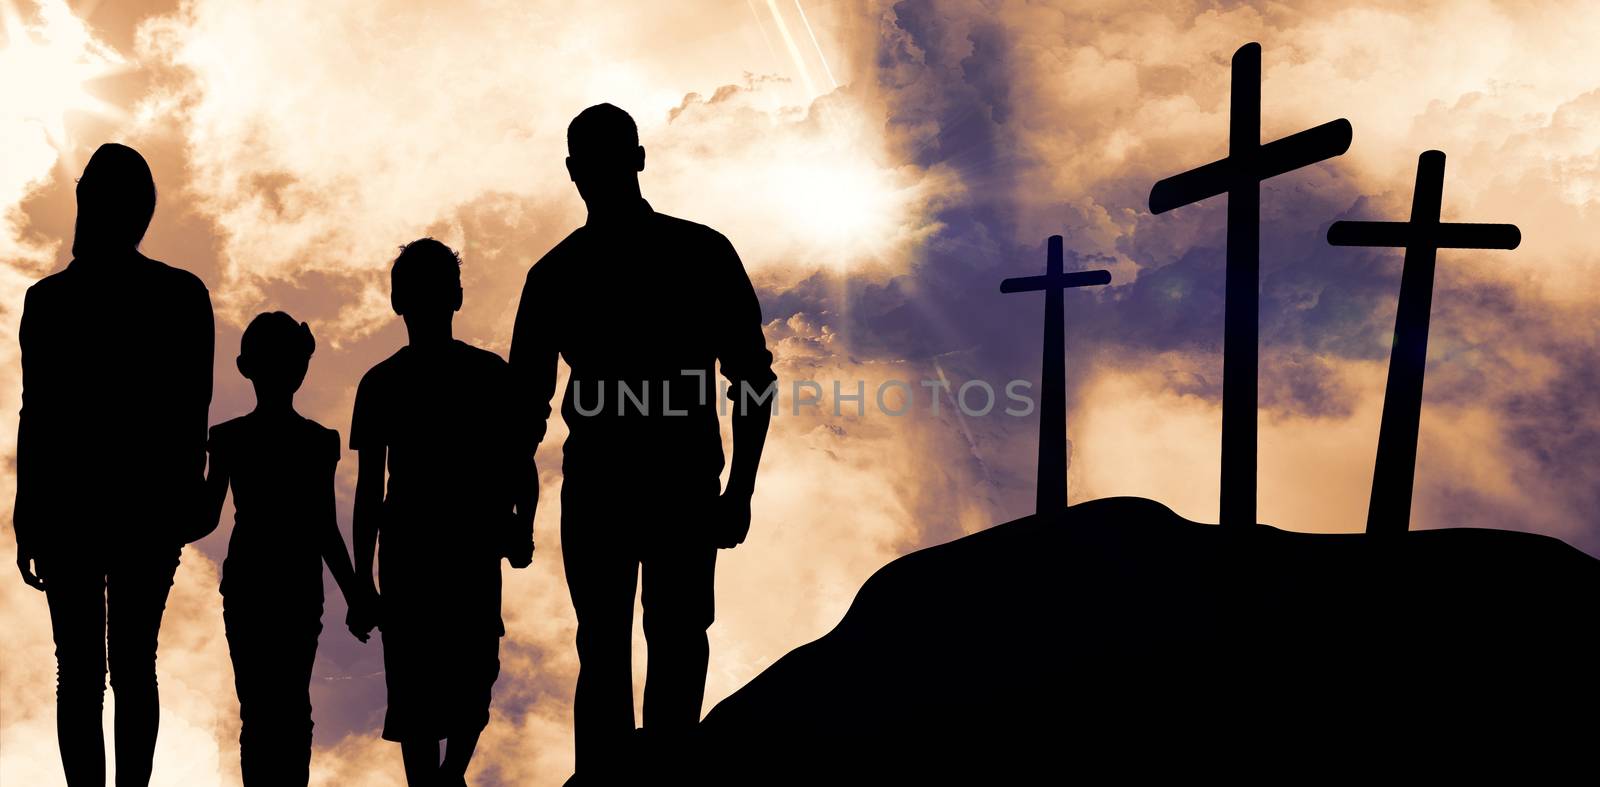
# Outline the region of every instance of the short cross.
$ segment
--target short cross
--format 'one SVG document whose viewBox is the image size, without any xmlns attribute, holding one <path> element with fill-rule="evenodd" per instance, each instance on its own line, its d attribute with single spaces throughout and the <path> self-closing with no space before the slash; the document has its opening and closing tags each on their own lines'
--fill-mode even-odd
<svg viewBox="0 0 1600 787">
<path fill-rule="evenodd" d="M 1423 389 L 1436 251 L 1441 248 L 1514 249 L 1520 244 L 1520 230 L 1511 224 L 1440 223 L 1445 154 L 1428 150 L 1419 157 L 1410 222 L 1337 221 L 1329 227 L 1328 242 L 1334 246 L 1405 247 L 1405 254 L 1366 531 L 1392 533 L 1408 530 Z"/>
<path fill-rule="evenodd" d="M 1068 288 L 1108 284 L 1111 278 L 1107 270 L 1098 270 L 1063 273 L 1063 236 L 1055 235 L 1048 239 L 1047 270 L 1045 275 L 1003 279 L 1000 288 L 1002 293 L 1045 291 L 1046 299 L 1039 419 L 1040 429 L 1036 510 L 1039 515 L 1058 516 L 1067 508 L 1065 365 L 1063 291 Z"/>
</svg>

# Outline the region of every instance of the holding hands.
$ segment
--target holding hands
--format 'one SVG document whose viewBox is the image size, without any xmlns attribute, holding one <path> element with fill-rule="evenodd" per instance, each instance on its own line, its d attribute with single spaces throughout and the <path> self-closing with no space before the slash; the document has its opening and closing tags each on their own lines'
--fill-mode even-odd
<svg viewBox="0 0 1600 787">
<path fill-rule="evenodd" d="M 376 588 L 369 583 L 364 587 L 347 597 L 348 610 L 345 622 L 352 635 L 362 642 L 367 642 L 373 629 L 378 627 L 379 619 L 380 599 Z"/>
</svg>

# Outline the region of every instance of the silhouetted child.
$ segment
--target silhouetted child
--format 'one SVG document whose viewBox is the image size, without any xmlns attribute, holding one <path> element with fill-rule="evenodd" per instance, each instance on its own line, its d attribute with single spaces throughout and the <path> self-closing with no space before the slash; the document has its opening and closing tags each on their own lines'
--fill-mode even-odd
<svg viewBox="0 0 1600 787">
<path fill-rule="evenodd" d="M 216 527 L 229 486 L 233 489 L 236 517 L 223 570 L 224 619 L 240 705 L 242 774 L 245 785 L 306 785 L 313 736 L 309 682 L 321 628 L 324 560 L 350 605 L 347 626 L 364 642 L 372 628 L 376 602 L 357 581 L 336 520 L 334 473 L 341 452 L 339 434 L 297 414 L 292 401 L 304 378 L 316 343 L 308 327 L 282 312 L 258 314 L 243 333 L 237 368 L 254 386 L 258 404 L 251 413 L 211 427 L 209 443 L 208 514 L 198 538 Z"/>
<path fill-rule="evenodd" d="M 512 420 L 509 367 L 500 356 L 453 339 L 452 319 L 462 302 L 459 256 L 442 243 L 426 237 L 403 247 L 391 270 L 391 303 L 406 325 L 410 343 L 364 375 L 356 394 L 349 446 L 360 453 L 354 532 L 358 576 L 369 582 L 376 541 L 388 706 L 382 737 L 401 743 L 408 781 L 413 785 L 461 784 L 477 739 L 488 720 L 492 687 L 499 672 L 498 647 L 502 635 L 500 558 L 509 557 L 514 567 L 526 567 L 532 558 L 532 517 L 538 489 L 531 451 Z M 439 750 L 440 740 L 448 741 L 442 765 Z"/>
</svg>

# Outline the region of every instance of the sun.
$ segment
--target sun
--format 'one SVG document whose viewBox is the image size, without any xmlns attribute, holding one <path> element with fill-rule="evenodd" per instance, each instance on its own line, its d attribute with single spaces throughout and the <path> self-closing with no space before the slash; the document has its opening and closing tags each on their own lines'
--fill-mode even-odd
<svg viewBox="0 0 1600 787">
<path fill-rule="evenodd" d="M 89 93 L 85 87 L 89 81 L 129 69 L 127 61 L 114 49 L 96 38 L 85 22 L 74 15 L 63 0 L 39 0 L 34 21 L 25 22 L 14 0 L 0 0 L 0 116 L 38 130 L 55 150 L 64 155 L 71 150 L 67 132 L 67 116 L 75 111 L 120 118 L 126 115 L 120 108 Z"/>
</svg>

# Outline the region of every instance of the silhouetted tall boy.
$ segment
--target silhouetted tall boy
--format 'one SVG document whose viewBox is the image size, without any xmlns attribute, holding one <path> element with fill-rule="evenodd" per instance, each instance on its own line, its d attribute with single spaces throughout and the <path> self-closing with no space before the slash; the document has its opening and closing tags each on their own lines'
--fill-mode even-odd
<svg viewBox="0 0 1600 787">
<path fill-rule="evenodd" d="M 106 143 L 92 155 L 76 185 L 77 212 L 71 264 L 28 289 L 20 327 L 23 407 L 19 416 L 14 521 L 22 580 L 47 594 L 57 665 L 57 731 L 67 784 L 105 786 L 106 772 L 102 717 L 107 667 L 116 699 L 114 735 L 118 786 L 148 783 L 160 717 L 155 665 L 158 631 L 186 531 L 190 531 L 202 505 L 206 430 L 212 381 L 213 317 L 207 289 L 195 275 L 141 255 L 139 247 L 156 209 L 157 193 L 148 163 L 133 148 Z"/>
<path fill-rule="evenodd" d="M 341 453 L 339 434 L 297 414 L 292 401 L 303 381 L 316 344 L 308 326 L 281 312 L 259 314 L 244 331 L 236 367 L 254 386 L 258 406 L 250 413 L 210 428 L 209 514 L 197 539 L 216 527 L 228 489 L 232 487 L 236 516 L 223 569 L 224 618 L 241 712 L 241 766 L 245 785 L 306 785 L 313 728 L 309 687 L 323 611 L 323 562 L 328 564 L 349 605 L 348 626 L 364 642 L 373 626 L 376 599 L 357 581 L 336 521 L 334 472 Z"/>
<path fill-rule="evenodd" d="M 742 543 L 750 526 L 750 502 L 771 413 L 773 373 L 756 293 L 730 240 L 709 227 L 655 212 L 642 196 L 638 177 L 646 162 L 633 119 L 618 107 L 604 103 L 584 110 L 569 124 L 567 169 L 588 209 L 588 220 L 536 263 L 526 278 L 510 356 L 531 416 L 529 448 L 542 438 L 556 385 L 558 354 L 572 367 L 561 413 L 570 433 L 564 445 L 561 525 L 564 566 L 578 621 L 577 648 L 581 664 L 574 704 L 578 775 L 591 782 L 614 780 L 630 758 L 628 748 L 635 736 L 631 660 L 634 603 L 640 594 L 649 656 L 643 710 L 645 739 L 657 753 L 670 754 L 700 719 L 709 654 L 707 630 L 714 620 L 716 550 Z M 727 487 L 719 490 L 724 461 L 715 374 L 717 367 L 731 384 L 733 451 Z"/>
<path fill-rule="evenodd" d="M 498 646 L 502 635 L 500 558 L 507 556 L 518 569 L 529 565 L 533 552 L 532 519 L 538 489 L 531 446 L 519 445 L 509 406 L 509 366 L 497 355 L 453 339 L 452 320 L 462 303 L 459 257 L 443 243 L 425 237 L 403 247 L 391 270 L 391 304 L 405 322 L 410 343 L 366 373 L 357 390 L 349 444 L 360 454 L 354 531 L 358 575 L 369 582 L 376 541 L 388 706 L 383 738 L 401 743 L 408 781 L 413 785 L 461 784 L 479 735 L 488 720 L 492 687 L 499 673 Z M 439 756 L 440 740 L 448 741 L 442 765 Z"/>
</svg>

